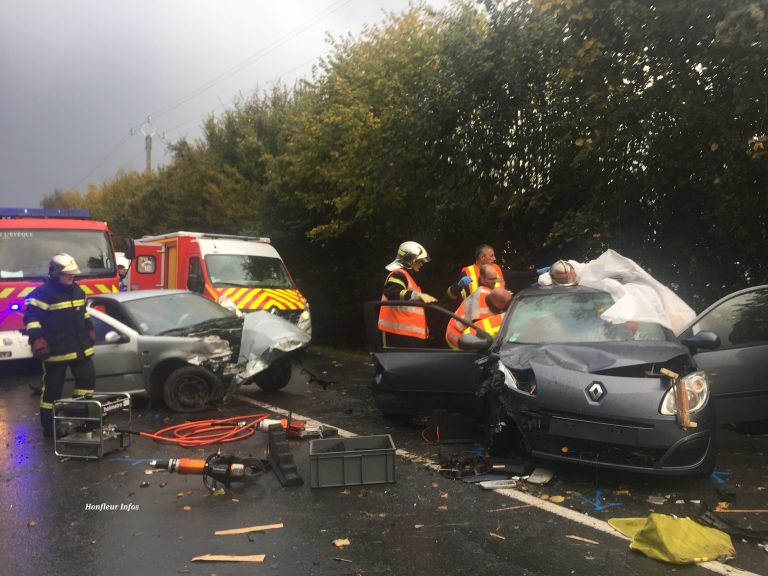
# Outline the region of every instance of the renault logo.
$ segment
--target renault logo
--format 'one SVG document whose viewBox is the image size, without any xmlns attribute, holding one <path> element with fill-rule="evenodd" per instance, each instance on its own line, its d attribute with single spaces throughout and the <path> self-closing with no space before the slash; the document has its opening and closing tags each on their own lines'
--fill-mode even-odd
<svg viewBox="0 0 768 576">
<path fill-rule="evenodd" d="M 594 402 L 598 402 L 605 397 L 607 392 L 602 384 L 598 381 L 594 381 L 586 388 L 586 392 L 589 398 Z"/>
</svg>

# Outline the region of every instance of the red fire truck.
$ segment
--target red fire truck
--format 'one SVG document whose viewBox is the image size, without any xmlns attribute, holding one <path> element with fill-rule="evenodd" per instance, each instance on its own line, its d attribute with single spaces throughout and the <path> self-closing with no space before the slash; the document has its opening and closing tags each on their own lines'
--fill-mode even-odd
<svg viewBox="0 0 768 576">
<path fill-rule="evenodd" d="M 55 253 L 64 252 L 73 256 L 82 273 L 77 278 L 78 283 L 87 295 L 118 291 L 119 280 L 116 268 L 112 240 L 106 223 L 92 220 L 87 210 L 0 208 L 0 360 L 31 358 L 31 352 L 24 334 L 23 311 L 25 297 L 47 277 L 49 261 Z"/>
<path fill-rule="evenodd" d="M 257 310 L 265 310 L 286 318 L 311 335 L 311 320 L 308 303 L 296 286 L 279 254 L 268 238 L 178 231 L 162 235 L 145 237 L 135 240 L 133 259 L 130 270 L 130 289 L 181 288 L 197 292 L 226 306 L 246 312 Z"/>
</svg>

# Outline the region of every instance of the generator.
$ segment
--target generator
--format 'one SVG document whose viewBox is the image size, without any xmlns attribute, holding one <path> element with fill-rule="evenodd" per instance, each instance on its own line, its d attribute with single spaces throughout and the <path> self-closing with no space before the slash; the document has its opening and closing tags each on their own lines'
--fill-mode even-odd
<svg viewBox="0 0 768 576">
<path fill-rule="evenodd" d="M 96 393 L 90 396 L 74 397 L 57 400 L 53 405 L 53 425 L 55 455 L 63 457 L 78 458 L 95 460 L 114 450 L 128 448 L 131 443 L 131 399 L 128 393 Z"/>
</svg>

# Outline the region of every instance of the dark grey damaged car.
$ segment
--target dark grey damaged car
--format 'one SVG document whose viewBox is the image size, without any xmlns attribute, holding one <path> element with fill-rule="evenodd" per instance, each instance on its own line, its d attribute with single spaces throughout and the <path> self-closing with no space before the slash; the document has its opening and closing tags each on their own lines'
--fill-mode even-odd
<svg viewBox="0 0 768 576">
<path fill-rule="evenodd" d="M 661 325 L 647 322 L 608 323 L 599 317 L 613 302 L 609 294 L 590 287 L 534 287 L 520 292 L 513 301 L 497 338 L 491 345 L 482 335 L 461 337 L 462 350 L 382 348 L 374 326 L 379 303 L 367 304 L 367 325 L 374 366 L 372 389 L 377 405 L 385 415 L 429 415 L 433 410 L 444 409 L 482 417 L 493 431 L 515 425 L 525 446 L 535 457 L 657 474 L 706 474 L 713 468 L 716 456 L 714 440 L 720 423 L 768 420 L 768 286 L 759 286 L 729 295 L 705 310 L 677 337 Z M 670 373 L 678 374 L 685 391 L 691 425 L 681 426 L 678 402 Z M 450 312 L 432 307 L 431 316 Z"/>
</svg>

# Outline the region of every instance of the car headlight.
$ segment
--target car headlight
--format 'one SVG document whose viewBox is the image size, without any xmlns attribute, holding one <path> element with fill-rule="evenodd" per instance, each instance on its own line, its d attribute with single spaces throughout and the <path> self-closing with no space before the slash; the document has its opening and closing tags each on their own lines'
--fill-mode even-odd
<svg viewBox="0 0 768 576">
<path fill-rule="evenodd" d="M 709 393 L 707 378 L 705 372 L 699 371 L 688 374 L 681 379 L 688 398 L 689 412 L 693 413 L 703 408 L 707 401 Z M 665 394 L 661 402 L 660 411 L 661 415 L 675 415 L 677 412 L 677 405 L 675 395 L 675 386 L 671 386 Z"/>
<path fill-rule="evenodd" d="M 241 317 L 243 316 L 243 312 L 239 309 L 234 302 L 225 295 L 221 294 L 217 301 L 218 304 L 234 313 L 236 316 Z"/>
<path fill-rule="evenodd" d="M 311 335 L 312 331 L 311 317 L 309 303 L 305 301 L 304 304 L 304 309 L 301 313 L 299 317 L 297 322 L 297 326 Z"/>
<path fill-rule="evenodd" d="M 517 379 L 514 375 L 503 363 L 499 362 L 498 365 L 498 369 L 504 377 L 504 383 L 506 387 L 511 389 L 520 390 Z"/>
</svg>

